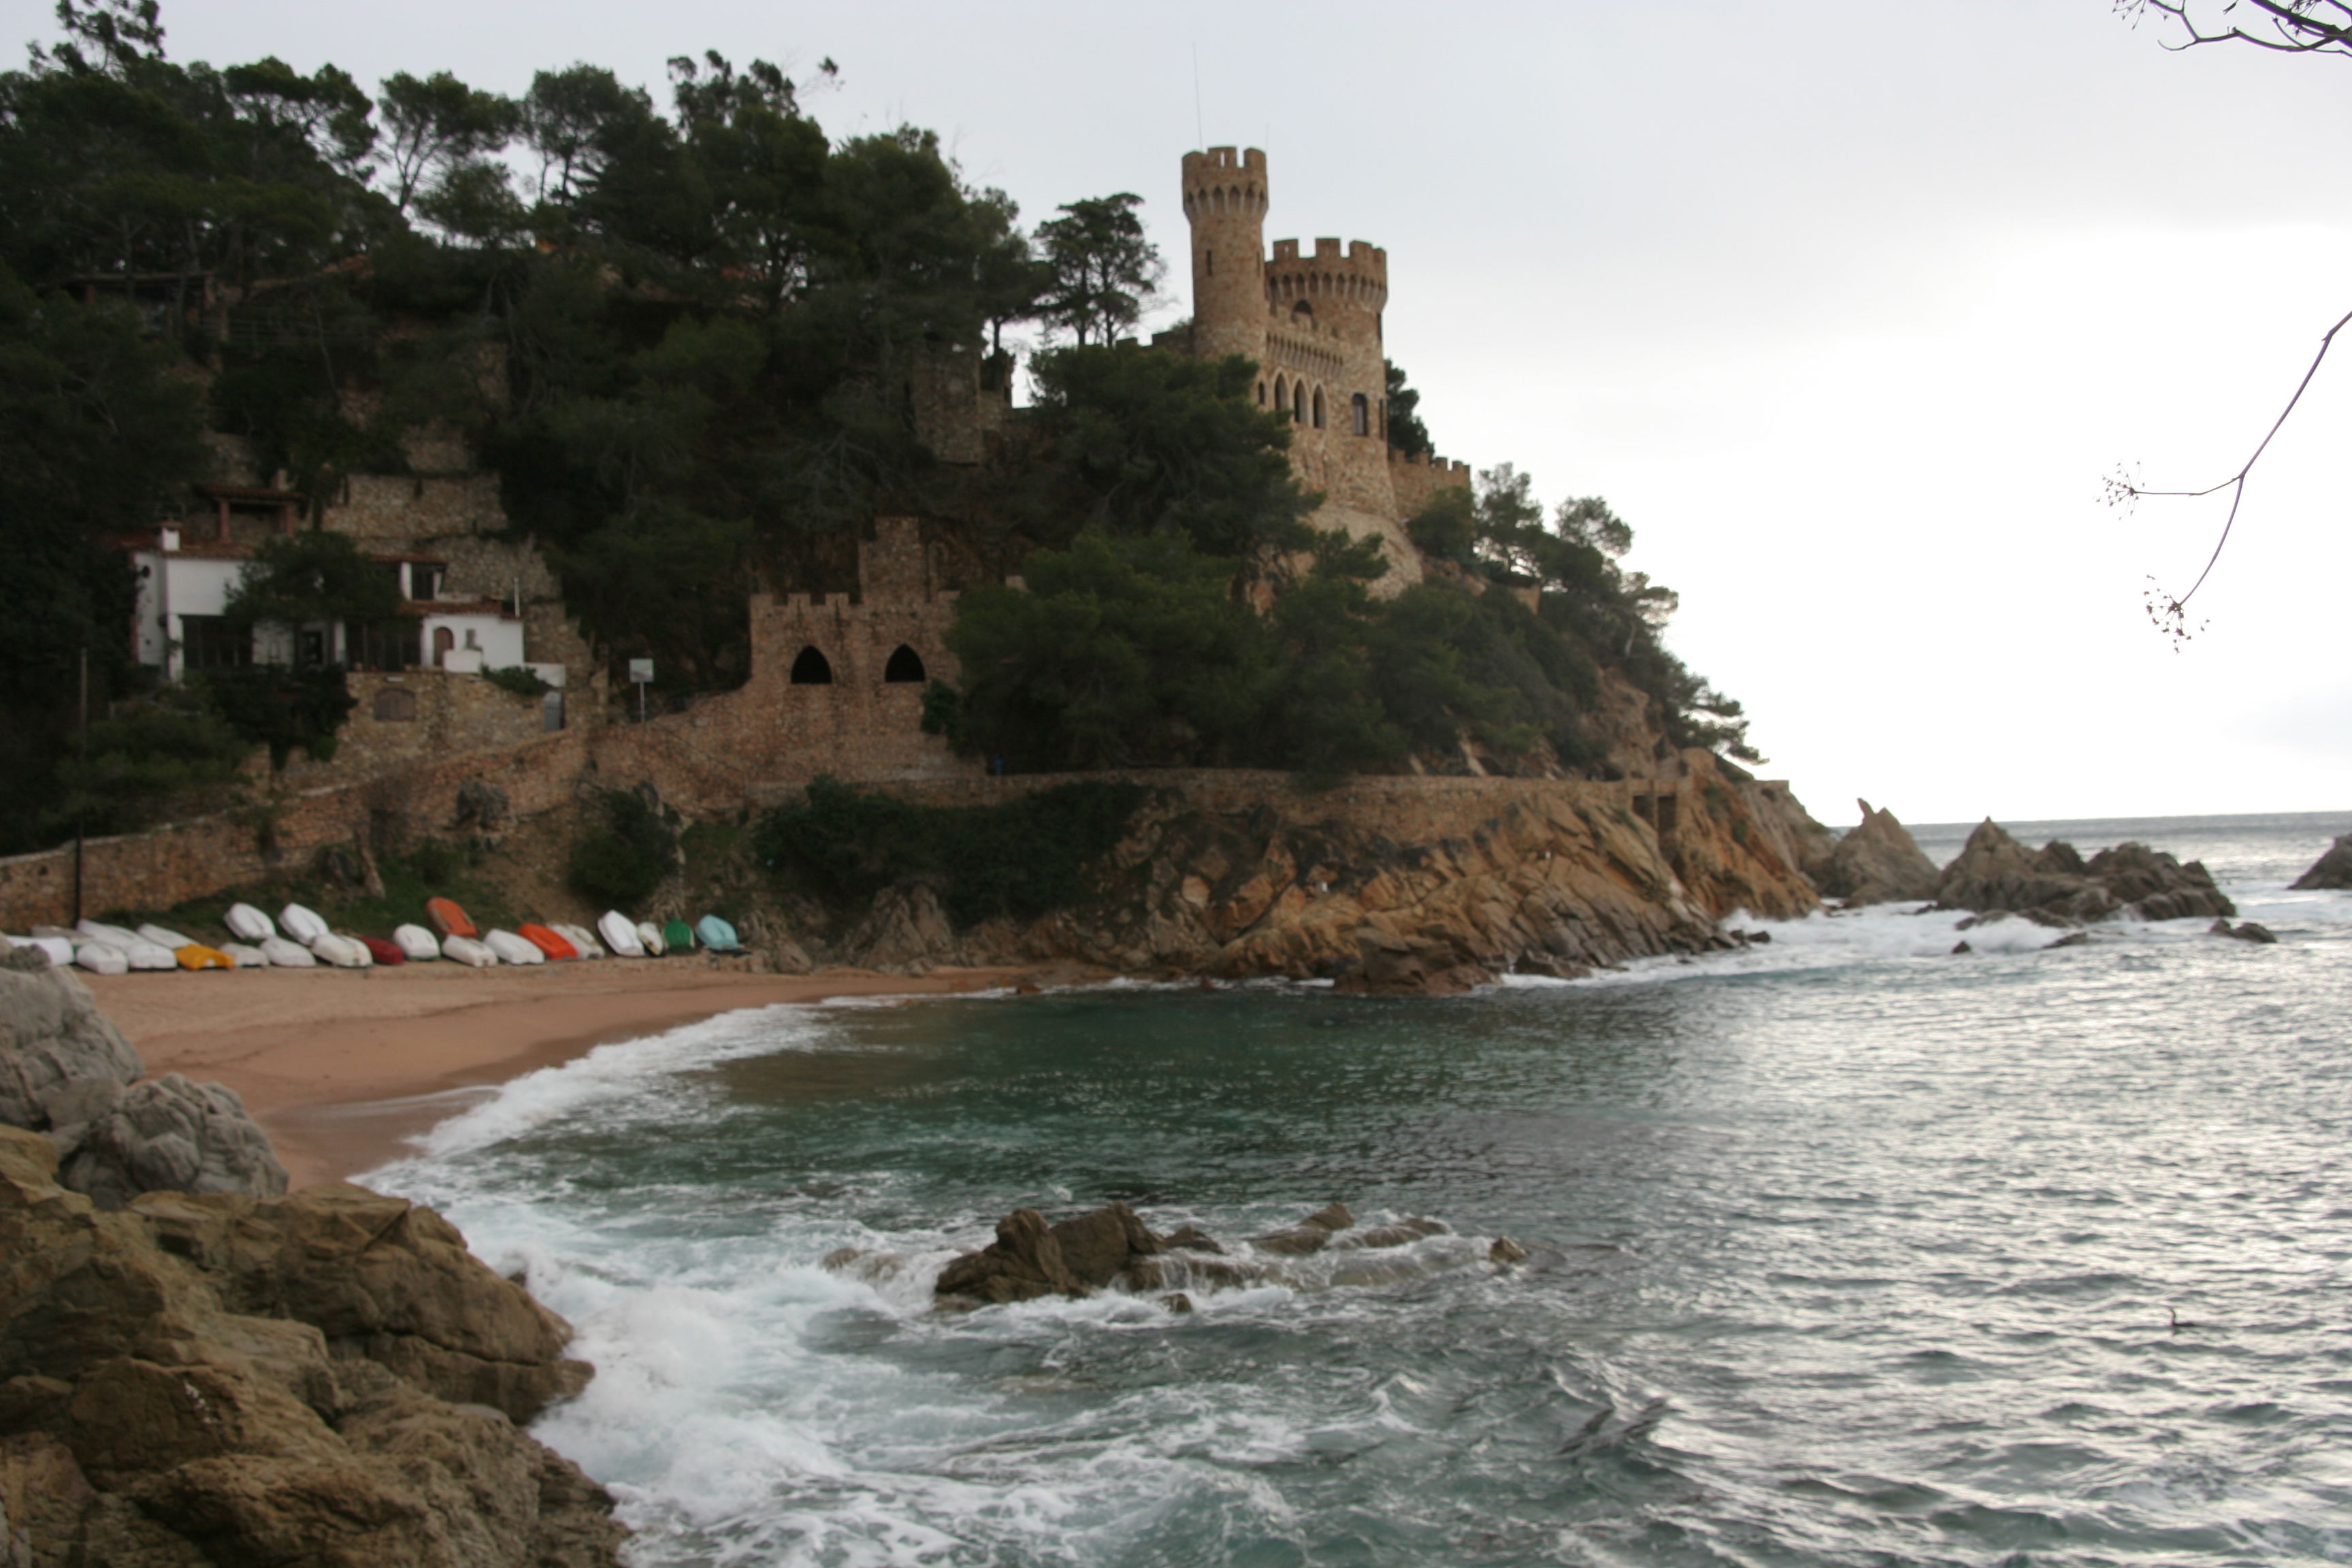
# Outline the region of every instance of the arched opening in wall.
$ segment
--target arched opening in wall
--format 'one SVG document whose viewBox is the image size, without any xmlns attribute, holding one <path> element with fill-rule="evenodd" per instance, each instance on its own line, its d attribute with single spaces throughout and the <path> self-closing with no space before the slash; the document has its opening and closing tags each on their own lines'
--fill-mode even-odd
<svg viewBox="0 0 2352 1568">
<path fill-rule="evenodd" d="M 1370 435 L 1370 415 L 1369 399 L 1365 395 L 1358 394 L 1351 397 L 1351 429 L 1354 436 L 1364 437 Z"/>
<path fill-rule="evenodd" d="M 373 718 L 379 722 L 415 722 L 417 718 L 417 700 L 414 691 L 396 688 L 386 688 L 377 692 L 373 704 Z"/>
<path fill-rule="evenodd" d="M 1256 383 L 1255 389 L 1256 403 L 1262 407 L 1266 405 L 1267 395 L 1265 384 L 1262 380 Z"/>
<path fill-rule="evenodd" d="M 454 650 L 456 644 L 455 633 L 451 627 L 444 626 L 434 628 L 432 635 L 432 664 L 436 668 L 440 667 L 443 656 Z"/>
<path fill-rule="evenodd" d="M 1283 376 L 1277 375 L 1274 386 L 1274 405 L 1277 411 L 1287 414 L 1288 410 L 1287 381 Z"/>
<path fill-rule="evenodd" d="M 1325 405 L 1323 390 L 1318 386 L 1314 390 L 1312 397 L 1312 425 L 1318 428 L 1325 426 Z"/>
<path fill-rule="evenodd" d="M 818 648 L 812 645 L 804 647 L 797 657 L 791 669 L 790 683 L 796 685 L 832 684 L 834 678 L 829 661 Z"/>
<path fill-rule="evenodd" d="M 1294 385 L 1291 413 L 1295 423 L 1304 423 L 1307 417 L 1307 390 L 1304 382 Z"/>
<path fill-rule="evenodd" d="M 1293 305 L 1291 313 L 1294 323 L 1303 322 L 1308 325 L 1312 324 L 1314 314 L 1313 306 L 1308 300 L 1301 298 Z"/>
<path fill-rule="evenodd" d="M 894 650 L 887 662 L 885 672 L 886 684 L 924 683 L 926 677 L 925 668 L 919 656 L 909 646 L 902 644 Z"/>
<path fill-rule="evenodd" d="M 1204 276 L 1213 276 L 1213 248 L 1203 247 L 1203 268 Z"/>
</svg>

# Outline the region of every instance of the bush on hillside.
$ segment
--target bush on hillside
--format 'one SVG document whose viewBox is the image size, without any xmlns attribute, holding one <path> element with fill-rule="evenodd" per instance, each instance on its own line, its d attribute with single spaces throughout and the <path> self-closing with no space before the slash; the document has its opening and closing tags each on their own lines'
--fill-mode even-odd
<svg viewBox="0 0 2352 1568">
<path fill-rule="evenodd" d="M 754 847 L 765 865 L 837 906 L 859 905 L 890 886 L 924 881 L 937 888 L 952 920 L 964 926 L 1001 914 L 1027 921 L 1068 906 L 1084 897 L 1086 868 L 1115 846 L 1147 793 L 1139 784 L 1090 781 L 1061 785 L 995 805 L 935 808 L 853 789 L 829 777 L 809 784 L 803 803 L 771 813 L 758 828 Z"/>
<path fill-rule="evenodd" d="M 602 822 L 576 843 L 567 866 L 570 885 L 591 900 L 622 910 L 634 910 L 650 896 L 677 865 L 677 831 L 657 808 L 634 791 L 605 791 L 597 805 Z"/>
</svg>

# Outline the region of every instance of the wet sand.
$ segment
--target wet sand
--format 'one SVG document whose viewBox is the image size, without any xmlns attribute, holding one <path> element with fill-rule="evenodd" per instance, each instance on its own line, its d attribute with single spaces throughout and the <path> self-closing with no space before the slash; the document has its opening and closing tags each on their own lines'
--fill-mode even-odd
<svg viewBox="0 0 2352 1568">
<path fill-rule="evenodd" d="M 839 968 L 805 975 L 755 974 L 704 960 L 610 960 L 530 968 L 476 970 L 447 962 L 366 970 L 272 970 L 82 976 L 139 1052 L 151 1077 L 174 1071 L 232 1087 L 271 1137 L 295 1186 L 352 1176 L 400 1154 L 404 1140 L 475 1102 L 490 1088 L 538 1068 L 571 1060 L 601 1044 L 638 1038 L 737 1009 L 856 995 L 936 994 L 1006 985 L 1037 977 L 1026 970 L 940 969 L 919 978 Z"/>
</svg>

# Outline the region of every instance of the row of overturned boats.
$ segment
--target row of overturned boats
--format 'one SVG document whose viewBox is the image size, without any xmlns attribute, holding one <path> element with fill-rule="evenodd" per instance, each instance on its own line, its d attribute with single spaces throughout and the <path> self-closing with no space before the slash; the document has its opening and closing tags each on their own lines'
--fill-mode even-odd
<svg viewBox="0 0 2352 1568">
<path fill-rule="evenodd" d="M 8 947 L 40 947 L 53 963 L 110 976 L 140 971 L 197 972 L 269 968 L 359 969 L 445 960 L 478 969 L 611 958 L 642 959 L 702 951 L 723 955 L 744 952 L 733 925 L 714 913 L 698 921 L 635 921 L 619 910 L 607 910 L 591 928 L 562 922 L 521 921 L 515 930 L 480 928 L 455 900 L 435 897 L 425 903 L 425 923 L 401 923 L 386 937 L 335 931 L 322 915 L 300 903 L 287 903 L 275 918 L 251 903 L 233 903 L 221 916 L 228 939 L 211 942 L 152 922 L 132 928 L 84 918 L 70 928 L 36 925 L 28 936 L 0 935 Z"/>
</svg>

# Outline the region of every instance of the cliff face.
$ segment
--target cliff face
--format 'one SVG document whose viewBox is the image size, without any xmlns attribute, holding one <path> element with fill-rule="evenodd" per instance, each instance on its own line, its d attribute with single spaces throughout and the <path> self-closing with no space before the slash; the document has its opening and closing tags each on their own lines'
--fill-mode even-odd
<svg viewBox="0 0 2352 1568">
<path fill-rule="evenodd" d="M 55 1147 L 37 1133 L 0 1126 L 0 1563 L 151 1568 L 211 1563 L 337 1564 L 341 1568 L 584 1568 L 616 1563 L 622 1531 L 601 1488 L 519 1429 L 550 1399 L 577 1391 L 587 1369 L 561 1358 L 569 1328 L 466 1252 L 460 1237 L 430 1211 L 342 1184 L 311 1188 L 284 1199 L 149 1193 L 113 1213 L 58 1184 Z"/>
<path fill-rule="evenodd" d="M 935 896 L 923 888 L 892 889 L 838 945 L 851 961 L 879 965 L 1070 958 L 1128 971 L 1170 969 L 1226 976 L 1332 976 L 1352 989 L 1449 991 L 1511 971 L 1568 976 L 1630 958 L 1730 944 L 1717 922 L 1736 910 L 1780 919 L 1817 908 L 1816 894 L 1793 864 L 1795 804 L 1694 751 L 1670 763 L 1674 772 L 1633 784 L 1497 779 L 1362 779 L 1322 794 L 1301 791 L 1279 775 L 1199 774 L 1162 777 L 1103 868 L 1098 899 L 1024 927 L 992 921 L 960 934 L 950 930 Z"/>
</svg>

